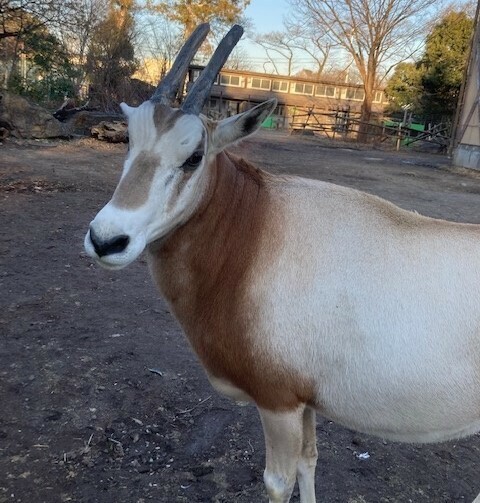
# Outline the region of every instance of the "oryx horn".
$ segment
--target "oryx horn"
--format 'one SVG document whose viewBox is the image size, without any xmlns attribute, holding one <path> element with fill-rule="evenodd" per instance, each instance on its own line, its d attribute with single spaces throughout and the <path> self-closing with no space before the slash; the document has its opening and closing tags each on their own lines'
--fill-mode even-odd
<svg viewBox="0 0 480 503">
<path fill-rule="evenodd" d="M 184 81 L 190 63 L 204 40 L 208 34 L 210 27 L 207 22 L 198 26 L 192 33 L 179 52 L 170 70 L 164 78 L 160 82 L 150 100 L 154 102 L 158 102 L 167 105 L 171 105 L 175 99 L 180 87 Z"/>
<path fill-rule="evenodd" d="M 235 46 L 243 34 L 244 30 L 240 25 L 234 25 L 222 40 L 213 55 L 208 64 L 194 83 L 185 100 L 181 107 L 183 111 L 193 114 L 198 115 L 201 111 L 210 93 L 211 88 L 218 74 Z"/>
</svg>

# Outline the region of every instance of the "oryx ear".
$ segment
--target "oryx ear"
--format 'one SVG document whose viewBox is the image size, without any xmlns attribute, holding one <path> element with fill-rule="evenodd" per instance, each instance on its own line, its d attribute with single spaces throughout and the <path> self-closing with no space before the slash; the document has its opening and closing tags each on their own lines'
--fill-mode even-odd
<svg viewBox="0 0 480 503">
<path fill-rule="evenodd" d="M 123 102 L 121 104 L 120 102 L 120 107 L 123 113 L 126 117 L 128 119 L 133 111 L 135 110 L 135 107 L 132 107 Z"/>
<path fill-rule="evenodd" d="M 214 131 L 212 145 L 215 151 L 220 151 L 229 145 L 257 131 L 263 122 L 273 111 L 277 105 L 277 100 L 274 98 L 263 103 L 243 113 L 225 119 L 218 122 Z"/>
</svg>

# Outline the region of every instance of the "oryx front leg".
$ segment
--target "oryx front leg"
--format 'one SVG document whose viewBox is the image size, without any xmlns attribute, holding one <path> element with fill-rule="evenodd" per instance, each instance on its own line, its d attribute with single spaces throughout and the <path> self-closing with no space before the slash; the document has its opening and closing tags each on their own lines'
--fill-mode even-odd
<svg viewBox="0 0 480 503">
<path fill-rule="evenodd" d="M 303 435 L 301 456 L 297 466 L 297 475 L 299 486 L 301 503 L 315 503 L 315 471 L 317 462 L 318 454 L 316 443 L 316 419 L 315 410 L 308 407 L 306 407 L 303 414 Z"/>
<path fill-rule="evenodd" d="M 303 430 L 303 414 L 306 406 L 301 406 L 293 411 L 285 412 L 275 412 L 259 409 L 264 431 L 266 450 L 266 466 L 264 474 L 264 480 L 269 497 L 270 503 L 288 503 L 292 494 L 296 479 L 298 465 L 302 452 Z"/>
</svg>

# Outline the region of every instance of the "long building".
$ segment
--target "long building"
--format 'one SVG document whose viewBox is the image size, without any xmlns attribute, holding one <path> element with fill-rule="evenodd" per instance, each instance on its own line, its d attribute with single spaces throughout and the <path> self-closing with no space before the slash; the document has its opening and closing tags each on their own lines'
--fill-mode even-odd
<svg viewBox="0 0 480 503">
<path fill-rule="evenodd" d="M 275 114 L 280 117 L 291 115 L 294 108 L 313 107 L 319 111 L 327 111 L 348 110 L 353 113 L 359 112 L 364 98 L 364 90 L 362 85 L 309 79 L 295 76 L 283 76 L 240 70 L 224 69 L 219 74 L 212 88 L 208 106 L 209 112 L 216 112 L 220 115 L 231 115 L 242 111 L 245 104 L 255 105 L 274 97 L 278 99 L 278 106 Z M 375 93 L 372 109 L 374 113 L 382 113 L 388 102 L 382 89 L 377 89 Z M 200 74 L 203 67 L 198 65 L 190 65 L 187 87 L 191 85 Z"/>
</svg>

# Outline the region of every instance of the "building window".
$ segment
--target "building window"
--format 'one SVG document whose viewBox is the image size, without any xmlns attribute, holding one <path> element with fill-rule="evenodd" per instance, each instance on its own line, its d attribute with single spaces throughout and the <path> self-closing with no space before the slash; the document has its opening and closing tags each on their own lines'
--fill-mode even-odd
<svg viewBox="0 0 480 503">
<path fill-rule="evenodd" d="M 289 83 L 286 81 L 280 81 L 274 80 L 272 83 L 272 91 L 288 93 Z"/>
<path fill-rule="evenodd" d="M 191 82 L 195 82 L 200 75 L 201 71 L 200 69 L 193 69 L 191 73 Z"/>
<path fill-rule="evenodd" d="M 377 103 L 381 103 L 383 98 L 383 92 L 381 91 L 377 91 L 376 90 L 374 99 L 373 101 Z"/>
<path fill-rule="evenodd" d="M 352 89 L 350 88 L 346 90 L 346 99 L 361 101 L 363 101 L 365 94 L 363 89 Z"/>
<path fill-rule="evenodd" d="M 220 77 L 220 84 L 226 86 L 242 87 L 241 86 L 241 80 L 239 76 L 231 75 L 227 75 L 221 74 Z"/>
<path fill-rule="evenodd" d="M 313 93 L 313 84 L 301 83 L 296 82 L 293 86 L 293 91 L 295 94 L 299 94 L 312 95 Z"/>
<path fill-rule="evenodd" d="M 204 70 L 200 69 L 193 69 L 190 74 L 190 78 L 189 82 L 192 83 L 196 81 L 202 72 Z M 218 85 L 220 76 L 219 77 L 218 73 L 214 80 L 213 84 L 216 85 Z"/>
<path fill-rule="evenodd" d="M 249 87 L 253 89 L 268 90 L 270 90 L 271 86 L 271 80 L 267 79 L 259 78 L 252 78 L 248 80 L 250 80 Z"/>
<path fill-rule="evenodd" d="M 335 87 L 331 86 L 322 85 L 319 85 L 315 86 L 315 96 L 335 97 Z"/>
</svg>

